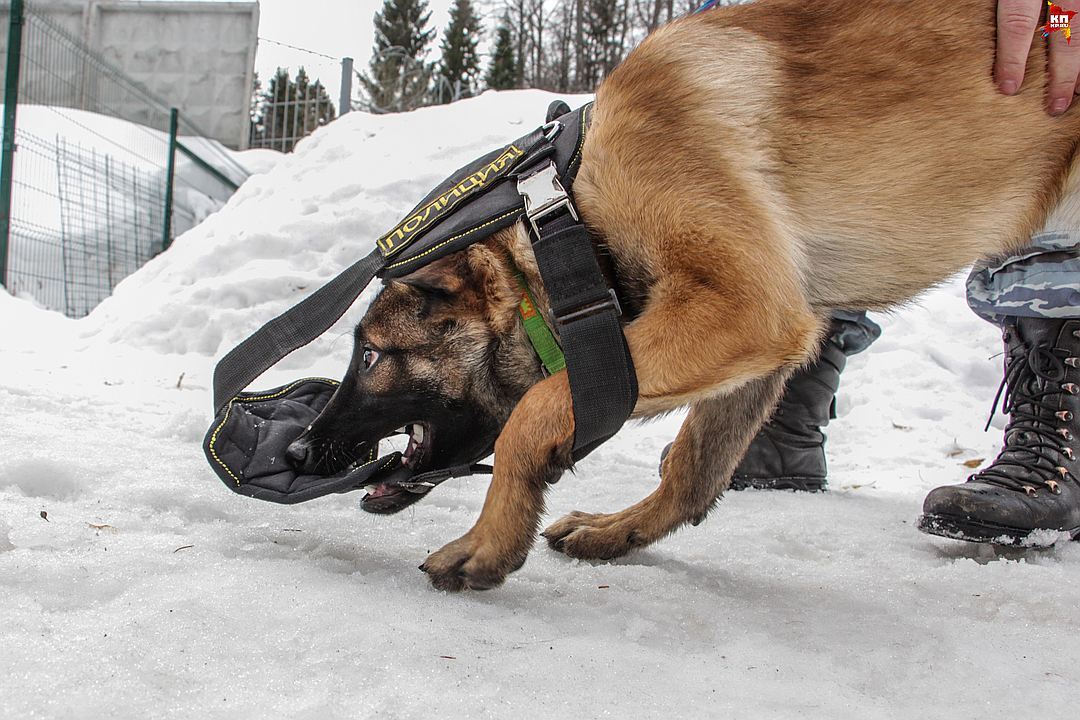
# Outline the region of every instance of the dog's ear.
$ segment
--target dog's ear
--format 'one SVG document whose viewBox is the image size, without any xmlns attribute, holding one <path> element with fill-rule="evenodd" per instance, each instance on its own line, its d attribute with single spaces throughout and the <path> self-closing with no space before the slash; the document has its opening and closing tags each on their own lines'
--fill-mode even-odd
<svg viewBox="0 0 1080 720">
<path fill-rule="evenodd" d="M 467 252 L 471 275 L 472 287 L 480 294 L 487 321 L 494 331 L 501 334 L 509 331 L 516 322 L 516 310 L 521 297 L 511 264 L 505 251 L 493 242 L 476 244 L 470 247 Z"/>
<path fill-rule="evenodd" d="M 463 258 L 463 253 L 455 253 L 432 262 L 399 279 L 400 282 L 421 291 L 433 299 L 441 300 L 449 299 L 463 290 L 467 285 L 469 280 L 468 276 L 469 269 Z"/>
<path fill-rule="evenodd" d="M 515 315 L 520 296 L 507 254 L 499 245 L 486 243 L 477 243 L 464 250 L 437 260 L 399 279 L 404 284 L 422 292 L 425 297 L 425 312 L 433 311 L 444 303 L 450 303 L 457 314 L 469 307 L 482 314 L 489 325 L 496 333 L 505 333 L 512 329 L 516 320 Z"/>
</svg>

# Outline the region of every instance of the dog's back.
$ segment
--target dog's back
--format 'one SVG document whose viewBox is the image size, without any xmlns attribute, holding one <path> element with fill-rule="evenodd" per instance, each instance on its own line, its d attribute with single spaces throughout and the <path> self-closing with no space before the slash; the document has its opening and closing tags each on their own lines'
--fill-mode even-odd
<svg viewBox="0 0 1080 720">
<path fill-rule="evenodd" d="M 725 253 L 746 251 L 747 237 L 757 243 L 764 267 L 792 258 L 813 306 L 881 308 L 908 298 L 980 257 L 1021 244 L 1040 226 L 1057 201 L 1080 134 L 1080 108 L 1054 119 L 1044 112 L 1045 43 L 1035 42 L 1022 92 L 1012 98 L 1001 95 L 992 82 L 995 30 L 995 0 L 891 0 L 862 4 L 847 0 L 761 0 L 747 5 L 707 11 L 670 24 L 641 44 L 601 87 L 579 188 L 586 218 L 595 213 L 618 254 L 621 237 L 628 237 L 626 263 L 657 273 L 672 253 L 692 252 L 701 261 L 723 262 Z M 734 246 L 705 229 L 709 224 L 727 227 Z M 655 220 L 631 209 L 648 201 Z M 702 253 L 700 237 L 720 246 Z"/>
</svg>

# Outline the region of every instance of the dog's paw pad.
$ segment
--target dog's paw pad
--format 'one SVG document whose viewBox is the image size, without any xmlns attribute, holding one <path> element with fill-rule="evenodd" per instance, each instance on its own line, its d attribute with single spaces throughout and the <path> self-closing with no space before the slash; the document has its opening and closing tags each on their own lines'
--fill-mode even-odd
<svg viewBox="0 0 1080 720">
<path fill-rule="evenodd" d="M 467 557 L 452 558 L 448 557 L 436 557 L 437 553 L 430 556 L 419 568 L 427 575 L 430 582 L 436 589 L 453 592 L 464 590 L 467 586 L 464 574 L 461 570 L 462 565 L 467 561 Z"/>
<path fill-rule="evenodd" d="M 475 590 L 487 590 L 501 585 L 507 575 L 520 567 L 524 562 L 524 556 L 504 558 L 482 551 L 480 543 L 467 536 L 448 544 L 430 555 L 419 568 L 428 575 L 430 583 L 437 589 L 452 592 L 456 592 L 468 589 Z"/>
<path fill-rule="evenodd" d="M 542 533 L 551 548 L 572 558 L 592 560 L 609 560 L 622 556 L 635 549 L 648 544 L 646 536 L 634 527 L 629 528 L 614 515 L 592 515 L 576 511 L 554 523 Z"/>
</svg>

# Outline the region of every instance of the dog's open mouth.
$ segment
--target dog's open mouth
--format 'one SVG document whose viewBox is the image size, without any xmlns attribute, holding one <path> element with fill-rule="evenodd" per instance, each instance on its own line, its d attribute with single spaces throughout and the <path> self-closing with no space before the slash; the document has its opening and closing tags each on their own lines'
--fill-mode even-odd
<svg viewBox="0 0 1080 720">
<path fill-rule="evenodd" d="M 379 456 L 383 456 L 385 450 L 402 452 L 402 462 L 413 474 L 421 472 L 430 451 L 433 435 L 430 425 L 423 422 L 413 422 L 395 431 L 380 441 Z M 367 492 L 361 500 L 361 507 L 364 511 L 380 514 L 390 514 L 398 512 L 419 500 L 425 493 L 411 490 L 396 484 L 392 480 L 367 487 Z M 403 450 L 400 448 L 402 436 L 407 436 L 407 444 Z"/>
</svg>

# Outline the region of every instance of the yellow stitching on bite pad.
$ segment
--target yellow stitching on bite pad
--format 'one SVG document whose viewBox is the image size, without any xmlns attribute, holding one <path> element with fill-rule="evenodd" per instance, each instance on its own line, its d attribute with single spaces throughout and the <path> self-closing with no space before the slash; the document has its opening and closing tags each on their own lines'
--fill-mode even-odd
<svg viewBox="0 0 1080 720">
<path fill-rule="evenodd" d="M 227 421 L 233 405 L 238 400 L 235 398 L 228 403 L 222 422 L 215 429 L 211 437 L 209 448 L 214 459 L 236 482 L 238 486 L 243 482 L 233 472 L 230 467 L 219 458 L 215 447 L 219 431 L 223 428 Z M 291 383 L 278 392 L 270 395 L 257 396 L 249 398 L 245 398 L 242 402 L 262 401 L 277 398 L 301 384 L 311 381 L 324 381 L 336 386 L 340 382 L 327 378 L 305 378 Z"/>
<path fill-rule="evenodd" d="M 211 453 L 214 458 L 236 482 L 239 487 L 242 482 L 220 458 L 216 452 L 215 445 L 219 431 L 224 426 L 228 419 L 232 406 L 233 402 L 231 399 L 227 406 L 225 414 L 222 421 L 215 429 L 211 437 L 210 448 Z"/>
<path fill-rule="evenodd" d="M 286 386 L 275 394 L 244 398 L 241 402 L 249 402 L 260 401 L 277 398 L 287 393 L 299 385 L 311 381 L 319 381 L 326 382 L 335 386 L 339 385 L 339 382 L 328 378 L 313 377 L 311 378 L 305 378 L 294 382 Z"/>
</svg>

